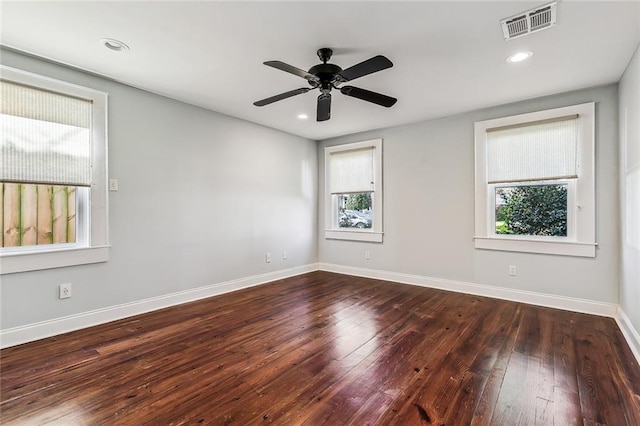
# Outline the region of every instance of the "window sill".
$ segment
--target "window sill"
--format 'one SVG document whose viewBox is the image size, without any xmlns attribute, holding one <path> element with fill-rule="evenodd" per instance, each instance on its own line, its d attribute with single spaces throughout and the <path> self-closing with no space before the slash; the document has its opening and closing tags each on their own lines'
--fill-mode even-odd
<svg viewBox="0 0 640 426">
<path fill-rule="evenodd" d="M 325 230 L 325 238 L 328 239 L 343 240 L 347 240 L 367 242 L 374 242 L 381 243 L 383 239 L 383 233 L 379 232 L 367 231 L 358 231 L 352 230 L 348 231 L 344 230 Z"/>
<path fill-rule="evenodd" d="M 595 257 L 596 243 L 571 242 L 565 241 L 542 241 L 510 238 L 484 237 L 478 237 L 474 237 L 476 249 L 482 249 L 504 251 L 535 253 L 582 257 Z"/>
<path fill-rule="evenodd" d="M 109 246 L 97 246 L 89 247 L 26 252 L 4 253 L 0 258 L 0 275 L 31 271 L 71 266 L 104 262 L 108 261 L 109 255 Z"/>
</svg>

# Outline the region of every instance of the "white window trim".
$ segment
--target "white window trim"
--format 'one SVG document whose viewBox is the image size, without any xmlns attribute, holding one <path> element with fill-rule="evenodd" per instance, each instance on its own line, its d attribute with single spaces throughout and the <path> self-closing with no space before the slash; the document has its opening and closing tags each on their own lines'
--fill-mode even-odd
<svg viewBox="0 0 640 426">
<path fill-rule="evenodd" d="M 325 226 L 324 235 L 326 239 L 346 240 L 381 243 L 383 240 L 383 215 L 382 211 L 383 199 L 382 189 L 383 185 L 382 180 L 382 139 L 375 139 L 366 141 L 334 146 L 325 148 Z M 351 150 L 368 148 L 373 146 L 374 173 L 373 212 L 373 225 L 371 229 L 354 229 L 344 230 L 336 227 L 337 221 L 337 209 L 334 203 L 334 198 L 330 192 L 329 187 L 330 165 L 329 158 L 332 153 Z"/>
<path fill-rule="evenodd" d="M 595 104 L 595 102 L 501 118 L 475 122 L 475 248 L 482 249 L 550 254 L 586 257 L 595 257 L 596 246 L 595 233 Z M 487 129 L 566 116 L 578 113 L 578 180 L 570 183 L 575 186 L 575 191 L 568 191 L 568 237 L 551 237 L 543 238 L 532 236 L 516 236 L 500 235 L 495 233 L 494 204 L 495 195 L 493 191 L 496 185 L 487 184 L 487 142 L 486 133 Z"/>
<path fill-rule="evenodd" d="M 102 262 L 107 261 L 109 256 L 108 226 L 107 143 L 107 93 L 0 65 L 0 76 L 4 79 L 31 86 L 92 100 L 92 183 L 89 196 L 89 213 L 88 222 L 89 234 L 85 243 L 67 244 L 0 249 L 0 274 L 6 274 Z"/>
</svg>

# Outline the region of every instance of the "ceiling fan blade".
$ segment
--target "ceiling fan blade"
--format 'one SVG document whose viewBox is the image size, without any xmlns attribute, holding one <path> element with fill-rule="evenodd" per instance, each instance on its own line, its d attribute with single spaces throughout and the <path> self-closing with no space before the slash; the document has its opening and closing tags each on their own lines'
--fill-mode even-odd
<svg viewBox="0 0 640 426">
<path fill-rule="evenodd" d="M 348 81 L 392 67 L 393 63 L 387 58 L 381 55 L 378 55 L 367 60 L 352 66 L 340 72 L 339 75 L 344 81 Z"/>
<path fill-rule="evenodd" d="M 351 86 L 344 86 L 340 88 L 341 93 L 345 95 L 363 100 L 377 104 L 388 108 L 394 105 L 397 101 L 397 99 L 392 97 L 360 88 Z"/>
<path fill-rule="evenodd" d="M 317 122 L 324 121 L 331 119 L 330 118 L 331 102 L 331 93 L 323 93 L 318 96 L 317 107 Z"/>
<path fill-rule="evenodd" d="M 278 101 L 300 94 L 308 92 L 312 88 L 300 88 L 294 90 L 282 93 L 253 103 L 254 105 L 259 107 L 267 105 L 272 103 Z"/>
<path fill-rule="evenodd" d="M 268 61 L 263 64 L 286 72 L 287 72 L 306 79 L 310 81 L 319 81 L 318 77 L 303 70 L 290 65 L 280 61 Z"/>
</svg>

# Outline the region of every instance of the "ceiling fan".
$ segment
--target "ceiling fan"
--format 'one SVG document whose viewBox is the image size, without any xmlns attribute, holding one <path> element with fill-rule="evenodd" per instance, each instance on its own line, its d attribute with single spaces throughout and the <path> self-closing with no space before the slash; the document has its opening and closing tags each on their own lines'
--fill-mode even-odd
<svg viewBox="0 0 640 426">
<path fill-rule="evenodd" d="M 343 70 L 339 65 L 327 63 L 334 52 L 329 48 L 321 48 L 316 52 L 322 62 L 305 71 L 280 61 L 270 61 L 264 62 L 265 65 L 305 78 L 310 86 L 296 89 L 254 102 L 254 106 L 263 106 L 297 95 L 302 94 L 317 88 L 321 92 L 317 100 L 317 121 L 325 121 L 330 119 L 331 101 L 331 90 L 335 88 L 345 95 L 380 105 L 387 108 L 392 106 L 397 102 L 395 98 L 353 86 L 339 86 L 343 83 L 392 67 L 393 63 L 387 58 L 381 55 L 376 56 Z"/>
</svg>

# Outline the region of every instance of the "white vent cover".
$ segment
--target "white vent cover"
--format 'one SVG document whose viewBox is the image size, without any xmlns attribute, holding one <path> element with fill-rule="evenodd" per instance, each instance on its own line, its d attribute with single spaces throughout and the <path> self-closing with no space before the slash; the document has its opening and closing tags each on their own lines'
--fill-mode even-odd
<svg viewBox="0 0 640 426">
<path fill-rule="evenodd" d="M 515 38 L 551 27 L 556 24 L 556 14 L 557 2 L 553 2 L 539 7 L 513 16 L 502 20 L 501 23 L 503 33 L 505 40 L 509 40 Z"/>
</svg>

